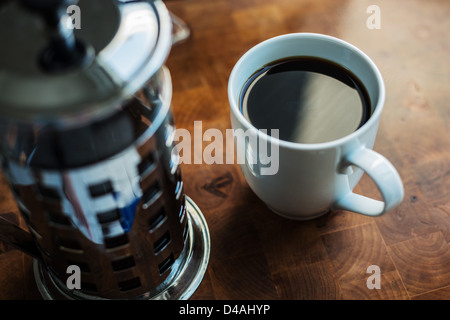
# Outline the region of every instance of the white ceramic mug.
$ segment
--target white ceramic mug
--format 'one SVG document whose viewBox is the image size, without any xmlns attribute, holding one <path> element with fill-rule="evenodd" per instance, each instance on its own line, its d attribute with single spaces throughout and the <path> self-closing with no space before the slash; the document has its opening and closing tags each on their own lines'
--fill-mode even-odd
<svg viewBox="0 0 450 320">
<path fill-rule="evenodd" d="M 277 173 L 273 174 L 262 174 L 262 169 L 267 166 L 253 159 L 258 159 L 257 148 L 245 143 L 245 161 L 240 165 L 247 182 L 258 197 L 277 213 L 288 218 L 306 220 L 317 217 L 331 210 L 343 209 L 371 216 L 378 216 L 400 204 L 404 194 L 403 185 L 399 175 L 391 163 L 384 157 L 372 150 L 385 100 L 385 89 L 382 77 L 378 69 L 371 59 L 360 50 L 347 42 L 327 35 L 307 33 L 296 33 L 275 37 L 258 44 L 243 55 L 234 67 L 229 79 L 228 90 L 232 126 L 234 130 L 240 129 L 257 135 L 261 145 L 265 143 L 278 153 Z M 255 129 L 251 123 L 241 113 L 239 104 L 241 92 L 247 80 L 257 71 L 267 64 L 280 59 L 299 56 L 311 56 L 330 60 L 349 70 L 360 79 L 368 92 L 372 108 L 372 114 L 368 121 L 358 129 L 345 137 L 329 142 L 310 144 L 297 143 L 279 140 Z M 373 199 L 354 193 L 353 189 L 361 178 L 364 170 L 375 183 L 384 201 Z"/>
</svg>

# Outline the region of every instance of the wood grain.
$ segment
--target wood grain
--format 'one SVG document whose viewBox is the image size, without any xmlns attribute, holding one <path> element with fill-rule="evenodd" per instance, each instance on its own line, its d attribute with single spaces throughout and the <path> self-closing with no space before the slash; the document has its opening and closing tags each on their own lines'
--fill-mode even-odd
<svg viewBox="0 0 450 320">
<path fill-rule="evenodd" d="M 351 0 L 214 0 L 176 0 L 166 2 L 168 9 L 187 23 L 191 31 L 190 39 L 173 48 L 167 61 L 173 80 L 173 110 L 176 126 L 193 132 L 194 121 L 202 120 L 203 130 L 215 127 L 225 134 L 226 129 L 231 128 L 227 95 L 227 83 L 230 72 L 239 57 L 254 45 L 273 36 L 290 32 L 317 32 L 339 37 L 359 47 L 370 56 L 381 70 L 387 87 L 387 97 L 374 149 L 389 159 L 399 171 L 405 185 L 405 199 L 399 207 L 378 218 L 371 218 L 344 211 L 335 211 L 312 221 L 300 222 L 287 220 L 272 213 L 250 190 L 237 165 L 182 164 L 185 191 L 201 209 L 209 225 L 211 237 L 211 257 L 204 279 L 191 299 L 400 299 L 450 299 L 450 110 L 448 106 L 450 81 L 450 37 L 450 3 L 446 1 L 397 0 L 393 1 Z M 31 273 L 31 259 L 9 246 L 0 244 L 0 299 L 29 299 L 37 296 Z M 0 214 L 12 212 L 7 218 L 23 226 L 5 182 L 0 180 Z M 381 10 L 381 30 L 369 30 L 366 26 L 367 6 L 378 4 Z M 369 290 L 366 285 L 369 265 L 379 265 L 381 272 L 381 289 Z M 354 191 L 374 197 L 380 196 L 371 180 L 365 175 Z"/>
</svg>

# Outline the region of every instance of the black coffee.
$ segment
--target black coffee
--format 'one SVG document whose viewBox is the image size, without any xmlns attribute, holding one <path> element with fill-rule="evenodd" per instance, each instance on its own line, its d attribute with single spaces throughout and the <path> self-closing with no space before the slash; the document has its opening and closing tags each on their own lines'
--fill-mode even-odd
<svg viewBox="0 0 450 320">
<path fill-rule="evenodd" d="M 273 62 L 256 72 L 247 82 L 242 91 L 240 104 L 241 112 L 257 129 L 267 129 L 269 134 L 271 129 L 279 129 L 279 139 L 299 143 L 315 143 L 326 142 L 338 139 L 352 133 L 360 127 L 369 119 L 372 112 L 368 95 L 366 90 L 359 79 L 348 70 L 330 61 L 313 57 L 296 57 Z"/>
</svg>

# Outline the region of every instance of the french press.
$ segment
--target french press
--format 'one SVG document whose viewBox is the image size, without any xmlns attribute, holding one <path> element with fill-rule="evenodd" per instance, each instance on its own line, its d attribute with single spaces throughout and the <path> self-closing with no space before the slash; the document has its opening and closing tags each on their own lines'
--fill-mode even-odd
<svg viewBox="0 0 450 320">
<path fill-rule="evenodd" d="M 0 10 L 0 141 L 2 170 L 30 232 L 25 231 L 0 218 L 0 240 L 7 241 L 33 256 L 35 279 L 40 292 L 47 299 L 188 299 L 202 280 L 208 263 L 210 242 L 208 228 L 201 211 L 189 197 L 185 195 L 174 137 L 175 127 L 170 107 L 172 90 L 169 70 L 164 65 L 172 44 L 172 18 L 162 1 L 96 0 L 92 1 L 47 0 L 43 1 L 18 0 L 2 3 Z M 71 265 L 79 269 L 81 287 L 67 287 L 68 269 Z M 81 20 L 77 26 L 70 14 L 70 8 L 79 10 Z"/>
</svg>

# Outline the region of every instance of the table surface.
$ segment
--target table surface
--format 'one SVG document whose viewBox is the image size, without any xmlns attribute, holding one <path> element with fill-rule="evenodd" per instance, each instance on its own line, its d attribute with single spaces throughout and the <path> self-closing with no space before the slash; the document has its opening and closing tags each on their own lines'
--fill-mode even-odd
<svg viewBox="0 0 450 320">
<path fill-rule="evenodd" d="M 363 0 L 336 1 L 332 0 L 179 0 L 166 2 L 168 9 L 188 24 L 191 34 L 188 40 L 173 47 L 167 62 L 173 80 L 173 110 L 176 126 L 193 132 L 194 121 L 202 121 L 202 129 L 217 128 L 223 132 L 230 127 L 227 83 L 232 67 L 243 53 L 256 44 L 270 37 L 290 32 L 317 32 L 339 37 L 359 47 L 371 57 L 381 70 L 387 87 L 387 98 L 374 149 L 389 159 L 398 170 L 404 183 L 405 197 L 400 206 L 380 217 L 372 218 L 345 211 L 334 211 L 314 220 L 303 222 L 287 220 L 273 213 L 250 191 L 237 164 L 182 164 L 185 193 L 199 206 L 208 224 L 211 238 L 211 253 L 206 275 L 191 299 L 450 299 L 450 109 L 448 105 L 450 82 L 450 18 L 450 2 L 435 0 L 428 1 L 410 0 L 381 1 Z M 0 244 L 0 299 L 31 299 L 39 297 L 33 278 L 30 258 L 11 246 Z M 0 180 L 0 215 L 25 227 L 5 182 Z M 369 29 L 366 23 L 371 14 L 366 11 L 371 4 L 379 4 L 381 21 L 380 29 Z M 367 268 L 372 265 L 380 266 L 381 288 L 369 290 Z M 378 191 L 370 179 L 364 175 L 354 192 L 377 197 Z"/>
</svg>

